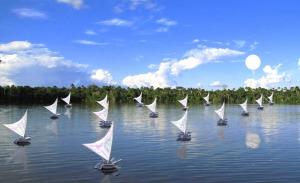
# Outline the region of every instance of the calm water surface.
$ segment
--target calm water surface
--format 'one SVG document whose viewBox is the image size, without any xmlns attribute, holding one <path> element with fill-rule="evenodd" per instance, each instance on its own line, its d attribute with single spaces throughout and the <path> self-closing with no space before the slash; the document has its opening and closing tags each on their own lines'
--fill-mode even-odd
<svg viewBox="0 0 300 183">
<path fill-rule="evenodd" d="M 0 182 L 45 183 L 64 183 L 75 182 L 102 183 L 137 182 L 141 183 L 152 182 L 257 182 L 300 182 L 300 106 L 284 105 L 265 106 L 265 111 L 257 111 L 254 105 L 249 107 L 250 117 L 240 117 L 241 109 L 236 105 L 226 105 L 226 116 L 229 121 L 228 127 L 216 127 L 217 117 L 213 111 L 220 106 L 191 106 L 188 115 L 188 130 L 192 132 L 192 142 L 176 142 L 177 130 L 169 121 L 178 120 L 184 113 L 178 105 L 158 106 L 159 118 L 155 119 L 148 118 L 148 110 L 144 108 L 138 108 L 133 105 L 111 106 L 108 118 L 115 122 L 114 138 L 112 156 L 117 159 L 122 158 L 120 164 L 121 168 L 118 172 L 111 175 L 105 175 L 92 167 L 101 159 L 94 153 L 85 148 L 82 144 L 94 142 L 104 136 L 107 130 L 101 129 L 98 125 L 97 118 L 91 113 L 100 109 L 96 106 L 92 107 L 76 105 L 68 112 L 63 106 L 58 109 L 63 115 L 57 120 L 49 119 L 50 113 L 40 106 L 29 107 L 27 133 L 32 139 L 32 144 L 25 147 L 18 147 L 11 142 L 18 136 L 1 125 L 0 129 Z M 20 119 L 26 110 L 25 106 L 15 106 L 0 106 L 0 123 L 11 123 Z"/>
</svg>

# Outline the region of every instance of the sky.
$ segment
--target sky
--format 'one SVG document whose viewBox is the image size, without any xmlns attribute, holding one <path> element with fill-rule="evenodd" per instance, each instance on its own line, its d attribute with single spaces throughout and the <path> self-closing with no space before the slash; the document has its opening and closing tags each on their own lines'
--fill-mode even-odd
<svg viewBox="0 0 300 183">
<path fill-rule="evenodd" d="M 229 0 L 225 1 L 213 0 L 191 0 L 185 1 L 173 0 L 44 0 L 1 0 L 0 5 L 0 85 L 60 86 L 81 85 L 119 85 L 125 87 L 174 87 L 178 86 L 211 89 L 235 88 L 248 86 L 254 88 L 260 87 L 267 88 L 296 86 L 300 84 L 300 20 L 300 2 L 296 0 L 275 1 L 267 0 Z M 257 69 L 249 69 L 245 62 L 249 55 L 256 55 L 260 62 L 255 64 L 255 60 L 249 60 L 250 65 L 255 65 Z"/>
</svg>

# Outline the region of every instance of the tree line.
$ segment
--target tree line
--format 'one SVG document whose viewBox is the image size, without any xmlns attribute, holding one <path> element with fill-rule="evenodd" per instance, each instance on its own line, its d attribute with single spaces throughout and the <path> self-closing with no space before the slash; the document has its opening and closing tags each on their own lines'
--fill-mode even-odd
<svg viewBox="0 0 300 183">
<path fill-rule="evenodd" d="M 151 87 L 135 88 L 126 88 L 118 86 L 98 86 L 94 85 L 88 86 L 77 86 L 72 85 L 68 88 L 65 87 L 59 88 L 55 86 L 51 87 L 41 87 L 19 86 L 0 86 L 0 104 L 51 104 L 57 97 L 59 98 L 66 97 L 70 91 L 72 93 L 71 102 L 76 103 L 90 104 L 95 103 L 96 100 L 101 100 L 107 94 L 110 102 L 115 104 L 134 103 L 133 98 L 138 96 L 143 91 L 143 102 L 147 104 L 152 102 L 155 97 L 157 97 L 157 102 L 163 104 L 176 104 L 178 99 L 183 99 L 187 94 L 189 97 L 189 104 L 200 104 L 204 103 L 203 97 L 210 93 L 210 101 L 214 104 L 218 104 L 224 102 L 234 104 L 243 103 L 247 97 L 249 103 L 255 103 L 255 100 L 259 98 L 262 93 L 264 96 L 264 102 L 268 102 L 266 96 L 270 96 L 273 91 L 274 93 L 274 102 L 278 104 L 300 104 L 300 88 L 298 87 L 269 89 L 260 88 L 254 89 L 246 87 L 247 88 L 229 89 L 209 91 L 199 88 L 185 88 L 181 87 L 173 88 L 159 88 L 155 89 Z"/>
</svg>

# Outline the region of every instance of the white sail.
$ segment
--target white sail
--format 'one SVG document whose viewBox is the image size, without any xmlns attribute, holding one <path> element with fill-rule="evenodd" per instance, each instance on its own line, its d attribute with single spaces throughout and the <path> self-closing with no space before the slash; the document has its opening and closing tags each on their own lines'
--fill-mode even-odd
<svg viewBox="0 0 300 183">
<path fill-rule="evenodd" d="M 102 110 L 97 112 L 93 112 L 94 114 L 98 116 L 101 120 L 106 121 L 107 121 L 108 113 L 108 109 L 104 108 Z"/>
<path fill-rule="evenodd" d="M 261 95 L 261 97 L 255 101 L 260 105 L 258 106 L 262 107 L 263 97 L 263 95 Z"/>
<path fill-rule="evenodd" d="M 248 112 L 247 109 L 247 98 L 246 101 L 244 103 L 240 104 L 239 104 L 242 108 L 244 111 L 244 112 Z"/>
<path fill-rule="evenodd" d="M 271 104 L 272 102 L 273 104 L 273 93 L 274 95 L 273 91 L 272 93 L 268 98 Z"/>
<path fill-rule="evenodd" d="M 225 101 L 222 106 L 220 106 L 222 107 L 217 110 L 215 110 L 216 114 L 218 115 L 220 119 L 224 120 L 225 105 L 225 104 Z"/>
<path fill-rule="evenodd" d="M 107 96 L 106 94 L 105 98 L 100 101 L 97 101 L 97 103 L 98 103 L 103 107 L 108 109 L 108 101 Z"/>
<path fill-rule="evenodd" d="M 86 144 L 82 144 L 86 147 L 100 156 L 104 159 L 108 161 L 110 161 L 111 153 L 113 138 L 113 123 L 108 131 L 106 135 L 100 140 L 93 143 Z"/>
<path fill-rule="evenodd" d="M 44 107 L 54 114 L 57 115 L 57 107 L 58 99 L 56 99 L 54 103 L 48 106 L 44 106 Z"/>
<path fill-rule="evenodd" d="M 70 105 L 71 93 L 72 92 L 70 92 L 67 97 L 61 99 L 63 100 L 63 101 L 69 105 Z"/>
<path fill-rule="evenodd" d="M 142 92 L 139 96 L 134 98 L 134 100 L 135 100 L 140 104 L 142 104 Z"/>
<path fill-rule="evenodd" d="M 209 94 L 205 97 L 202 98 L 206 101 L 207 104 L 211 103 L 209 101 L 209 95 L 211 94 L 207 93 Z"/>
<path fill-rule="evenodd" d="M 184 116 L 183 114 L 182 118 L 177 121 L 172 121 L 172 122 L 178 129 L 184 133 L 186 133 L 187 115 L 188 111 L 185 111 Z"/>
<path fill-rule="evenodd" d="M 27 122 L 27 109 L 26 111 L 22 118 L 18 121 L 14 123 L 10 124 L 3 124 L 4 126 L 8 128 L 22 137 L 25 137 L 25 134 Z"/>
<path fill-rule="evenodd" d="M 178 100 L 179 103 L 183 105 L 183 107 L 187 108 L 188 98 L 188 94 L 184 99 L 180 100 Z"/>
<path fill-rule="evenodd" d="M 146 106 L 151 112 L 155 113 L 156 111 L 156 102 L 157 98 L 155 98 L 152 104 L 146 105 Z"/>
</svg>

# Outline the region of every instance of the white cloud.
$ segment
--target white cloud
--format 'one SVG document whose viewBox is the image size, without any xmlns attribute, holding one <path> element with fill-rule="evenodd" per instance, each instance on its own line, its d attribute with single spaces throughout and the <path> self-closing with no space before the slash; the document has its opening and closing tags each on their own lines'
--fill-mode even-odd
<svg viewBox="0 0 300 183">
<path fill-rule="evenodd" d="M 12 10 L 17 16 L 25 18 L 32 18 L 43 19 L 47 18 L 47 15 L 45 13 L 38 10 L 27 8 L 17 8 Z"/>
<path fill-rule="evenodd" d="M 160 18 L 162 19 L 159 19 L 155 22 L 158 24 L 165 26 L 173 26 L 177 25 L 177 22 L 176 21 L 165 18 Z"/>
<path fill-rule="evenodd" d="M 210 86 L 212 87 L 223 88 L 227 88 L 228 85 L 225 84 L 220 82 L 221 81 L 215 81 L 211 83 Z"/>
<path fill-rule="evenodd" d="M 62 3 L 68 4 L 69 5 L 76 9 L 78 9 L 82 8 L 84 4 L 83 0 L 57 0 L 57 2 Z"/>
<path fill-rule="evenodd" d="M 257 46 L 259 43 L 260 42 L 255 42 L 257 41 L 253 42 L 253 43 L 249 45 L 250 50 L 255 50 Z"/>
<path fill-rule="evenodd" d="M 283 82 L 287 82 L 289 79 L 288 75 L 285 73 L 284 72 L 280 74 L 278 71 L 281 66 L 281 64 L 279 64 L 273 68 L 269 65 L 266 65 L 263 70 L 264 74 L 261 78 L 257 79 L 250 78 L 245 81 L 245 85 L 246 87 L 257 88 L 259 87 L 264 88 L 268 88 L 275 84 L 277 84 Z"/>
<path fill-rule="evenodd" d="M 128 87 L 134 87 L 132 88 L 141 87 L 148 87 L 152 86 L 155 88 L 162 88 L 169 87 L 172 85 L 168 77 L 168 72 L 170 68 L 170 63 L 168 62 L 163 62 L 159 65 L 159 69 L 157 71 L 153 72 L 149 72 L 144 74 L 132 75 L 128 76 L 123 79 L 122 84 Z"/>
<path fill-rule="evenodd" d="M 102 43 L 88 40 L 74 40 L 75 43 L 77 43 L 85 45 L 92 45 L 101 46 L 106 45 L 109 43 L 103 42 Z"/>
<path fill-rule="evenodd" d="M 97 33 L 95 31 L 91 30 L 87 30 L 86 29 L 85 34 L 90 35 L 97 35 Z"/>
<path fill-rule="evenodd" d="M 165 61 L 161 62 L 159 66 L 157 71 L 145 73 L 146 74 L 131 75 L 124 78 L 122 82 L 124 86 L 133 87 L 141 87 L 152 86 L 156 88 L 173 87 L 176 82 L 172 78 L 180 73 L 185 70 L 193 69 L 202 64 L 210 62 L 216 59 L 220 59 L 229 56 L 238 56 L 243 54 L 243 52 L 238 51 L 225 48 L 206 48 L 204 49 L 195 49 L 188 51 L 185 55 L 183 59 L 177 60 L 173 60 Z"/>
<path fill-rule="evenodd" d="M 170 30 L 166 27 L 160 27 L 156 29 L 156 32 L 168 32 Z"/>
<path fill-rule="evenodd" d="M 130 7 L 128 7 L 132 10 L 136 10 L 139 7 L 141 7 L 148 10 L 157 10 L 158 8 L 157 4 L 156 4 L 151 0 L 130 0 Z"/>
<path fill-rule="evenodd" d="M 214 61 L 218 59 L 222 59 L 229 56 L 237 56 L 242 55 L 245 53 L 243 52 L 226 48 L 205 48 L 203 49 L 193 49 L 189 51 L 186 53 L 184 58 L 175 62 L 176 63 L 172 64 L 171 70 L 173 75 L 178 75 L 181 71 L 195 68 L 200 65 L 209 62 Z"/>
<path fill-rule="evenodd" d="M 12 42 L 5 44 L 0 44 L 0 52 L 4 52 L 19 51 L 28 49 L 32 47 L 32 44 L 30 42 L 26 41 L 12 41 Z"/>
<path fill-rule="evenodd" d="M 155 64 L 149 64 L 148 67 L 150 69 L 155 69 L 159 67 Z"/>
<path fill-rule="evenodd" d="M 199 43 L 201 41 L 199 39 L 195 39 L 191 42 L 194 43 Z"/>
<path fill-rule="evenodd" d="M 111 85 L 112 84 L 116 84 L 113 80 L 113 78 L 110 72 L 106 70 L 100 69 L 96 69 L 98 70 L 93 70 L 91 75 L 90 78 L 95 81 Z"/>
<path fill-rule="evenodd" d="M 122 27 L 120 26 L 126 27 L 126 26 L 128 27 L 134 24 L 133 23 L 133 22 L 127 20 L 116 18 L 111 18 L 113 19 L 104 20 L 97 23 L 109 26 L 118 26 Z"/>
<path fill-rule="evenodd" d="M 68 86 L 73 83 L 77 83 L 85 85 L 92 83 L 90 76 L 91 73 L 88 65 L 77 63 L 66 59 L 61 55 L 57 53 L 52 51 L 42 44 L 34 44 L 27 41 L 15 41 L 4 44 L 0 44 L 0 58 L 2 61 L 0 65 L 0 85 L 19 85 L 42 86 L 54 85 L 59 86 Z"/>
<path fill-rule="evenodd" d="M 246 43 L 246 41 L 244 40 L 235 40 L 233 41 L 236 46 L 240 48 L 244 47 Z"/>
</svg>

